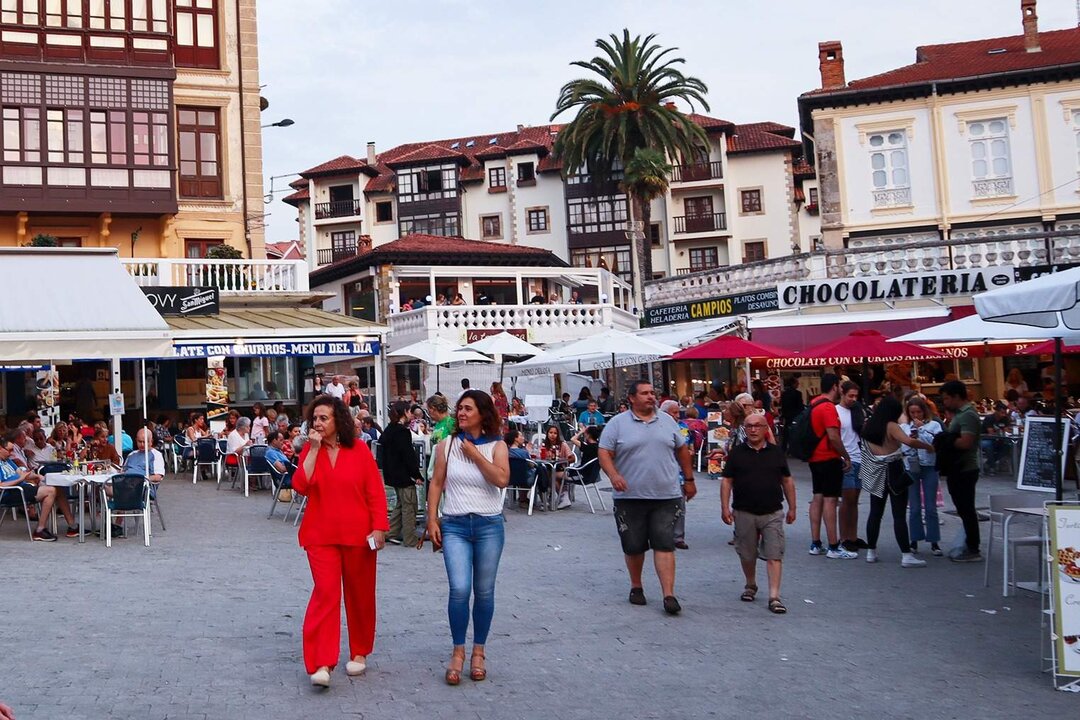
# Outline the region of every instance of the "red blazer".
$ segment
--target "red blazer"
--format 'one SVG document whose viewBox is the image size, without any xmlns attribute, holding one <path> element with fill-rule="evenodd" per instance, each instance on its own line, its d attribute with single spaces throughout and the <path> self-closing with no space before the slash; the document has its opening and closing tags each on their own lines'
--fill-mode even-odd
<svg viewBox="0 0 1080 720">
<path fill-rule="evenodd" d="M 292 477 L 292 488 L 308 498 L 299 533 L 300 546 L 338 545 L 359 546 L 367 544 L 367 536 L 374 530 L 389 531 L 386 496 L 381 476 L 374 459 L 366 444 L 357 439 L 352 448 L 340 447 L 335 466 L 331 467 L 326 448 L 320 448 L 312 477 L 307 477 L 303 466 L 311 445 L 304 446 L 297 463 L 298 468 Z"/>
</svg>

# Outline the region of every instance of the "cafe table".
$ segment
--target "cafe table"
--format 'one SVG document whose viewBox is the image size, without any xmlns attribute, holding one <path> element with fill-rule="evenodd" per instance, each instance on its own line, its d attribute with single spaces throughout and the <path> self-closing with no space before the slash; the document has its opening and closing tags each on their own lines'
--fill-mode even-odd
<svg viewBox="0 0 1080 720">
<path fill-rule="evenodd" d="M 1003 589 L 1003 597 L 1008 597 L 1009 581 L 1009 530 L 1012 519 L 1018 515 L 1024 516 L 1045 518 L 1048 514 L 1044 505 L 1034 507 L 1023 507 L 1005 508 L 1002 526 Z M 1045 592 L 1045 586 L 1040 582 L 1036 583 L 1026 582 L 1016 582 L 1016 587 L 1038 593 Z"/>
<path fill-rule="evenodd" d="M 530 458 L 535 463 L 543 466 L 547 469 L 549 480 L 549 509 L 553 511 L 556 509 L 558 495 L 556 492 L 556 475 L 560 465 L 565 467 L 569 464 L 567 460 L 556 458 L 540 458 L 537 454 Z"/>
<path fill-rule="evenodd" d="M 79 495 L 79 532 L 78 543 L 84 543 L 86 530 L 85 519 L 85 512 L 86 490 L 90 485 L 102 486 L 114 473 L 110 471 L 100 473 L 90 474 L 71 472 L 48 473 L 44 476 L 44 483 L 48 486 L 71 489 L 69 488 L 77 487 Z M 54 523 L 57 510 L 54 507 Z M 95 522 L 92 512 L 91 523 Z M 91 497 L 93 503 L 93 493 Z"/>
</svg>

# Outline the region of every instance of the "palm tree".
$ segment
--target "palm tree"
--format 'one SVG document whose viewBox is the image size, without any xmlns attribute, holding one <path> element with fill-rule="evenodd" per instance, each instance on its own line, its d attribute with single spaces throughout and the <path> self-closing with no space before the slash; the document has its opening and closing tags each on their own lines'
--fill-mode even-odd
<svg viewBox="0 0 1080 720">
<path fill-rule="evenodd" d="M 641 220 L 647 229 L 650 217 L 649 202 L 665 190 L 670 169 L 664 158 L 694 158 L 698 148 L 708 147 L 708 140 L 703 128 L 676 107 L 676 101 L 682 100 L 694 111 L 696 103 L 708 112 L 709 106 L 704 96 L 709 90 L 700 79 L 684 75 L 677 67 L 685 63 L 684 58 L 669 57 L 677 48 L 664 49 L 653 42 L 655 34 L 631 37 L 625 28 L 621 38 L 614 34 L 595 42 L 603 53 L 588 61 L 574 61 L 571 65 L 583 68 L 599 77 L 572 80 L 562 87 L 552 119 L 576 107 L 577 115 L 558 133 L 553 152 L 561 160 L 563 177 L 585 171 L 599 179 L 610 178 L 616 167 L 625 169 L 624 190 L 630 195 L 633 217 Z M 639 265 L 634 287 L 639 303 L 643 301 L 644 279 L 651 277 L 651 251 L 642 234 L 634 233 L 632 244 Z M 643 149 L 656 151 L 660 158 L 637 155 Z"/>
</svg>

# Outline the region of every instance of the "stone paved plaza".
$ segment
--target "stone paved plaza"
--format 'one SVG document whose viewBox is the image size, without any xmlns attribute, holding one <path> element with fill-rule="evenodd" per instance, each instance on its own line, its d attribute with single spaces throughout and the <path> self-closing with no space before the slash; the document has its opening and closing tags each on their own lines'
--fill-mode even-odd
<svg viewBox="0 0 1080 720">
<path fill-rule="evenodd" d="M 292 525 L 266 519 L 270 497 L 264 492 L 246 499 L 238 492 L 168 477 L 162 495 L 168 531 L 155 533 L 149 550 L 137 539 L 118 541 L 108 550 L 99 540 L 29 543 L 23 526 L 7 520 L 0 530 L 0 567 L 6 623 L 0 696 L 15 707 L 19 720 L 104 718 L 236 720 L 242 718 L 558 718 L 832 717 L 963 718 L 1076 717 L 1078 697 L 1055 692 L 1039 667 L 1039 599 L 1029 594 L 1002 599 L 999 582 L 982 588 L 983 567 L 929 557 L 926 569 L 901 569 L 887 518 L 880 545 L 883 562 L 837 561 L 806 555 L 808 474 L 799 466 L 800 518 L 790 532 L 783 594 L 790 613 L 774 617 L 765 609 L 764 591 L 753 604 L 738 601 L 742 581 L 727 529 L 719 522 L 718 483 L 704 479 L 687 517 L 689 551 L 679 552 L 677 590 L 685 608 L 681 617 L 665 617 L 654 574 L 646 573 L 647 608 L 626 603 L 628 584 L 610 512 L 591 515 L 581 498 L 572 510 L 528 516 L 511 510 L 498 588 L 496 619 L 488 647 L 489 681 L 447 688 L 441 674 L 451 646 L 445 613 L 446 583 L 440 554 L 390 546 L 379 560 L 379 633 L 367 676 L 351 680 L 339 669 L 328 692 L 311 689 L 300 660 L 300 624 L 312 582 Z M 1005 480 L 981 482 L 982 504 L 989 489 L 1008 490 Z M 952 539 L 959 521 L 948 514 L 943 537 Z"/>
</svg>

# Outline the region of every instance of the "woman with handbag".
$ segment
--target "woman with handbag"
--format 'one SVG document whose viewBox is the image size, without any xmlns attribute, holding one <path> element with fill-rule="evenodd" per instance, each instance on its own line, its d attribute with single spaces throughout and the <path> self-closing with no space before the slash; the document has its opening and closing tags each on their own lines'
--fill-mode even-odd
<svg viewBox="0 0 1080 720">
<path fill-rule="evenodd" d="M 375 591 L 376 579 L 376 552 L 384 547 L 388 526 L 386 496 L 379 470 L 366 444 L 357 440 L 355 425 L 344 402 L 327 394 L 317 396 L 307 409 L 308 443 L 299 455 L 299 465 L 292 478 L 292 488 L 308 498 L 299 533 L 299 544 L 306 550 L 314 585 L 303 623 L 303 656 L 313 686 L 329 687 L 331 671 L 338 662 L 341 620 L 340 613 L 343 586 L 351 656 L 345 667 L 349 676 L 361 675 L 366 669 L 366 658 L 373 648 L 376 619 Z"/>
<path fill-rule="evenodd" d="M 926 563 L 911 552 L 906 513 L 909 488 L 914 482 L 903 465 L 902 446 L 931 451 L 932 446 L 905 433 L 897 422 L 904 409 L 893 395 L 884 395 L 864 425 L 862 431 L 862 460 L 859 476 L 862 487 L 870 496 L 870 510 L 867 519 L 867 563 L 878 562 L 877 545 L 886 504 L 891 505 L 895 537 L 902 554 L 902 567 L 923 567 Z"/>
<path fill-rule="evenodd" d="M 473 645 L 469 675 L 474 682 L 486 679 L 485 646 L 494 612 L 495 581 L 504 541 L 501 490 L 508 486 L 510 473 L 507 446 L 500 436 L 501 422 L 490 396 L 480 390 L 466 390 L 458 400 L 456 408 L 457 431 L 437 445 L 435 467 L 428 491 L 427 532 L 435 545 L 442 545 L 449 586 L 448 615 L 453 641 L 452 657 L 444 676 L 448 685 L 459 685 L 464 664 L 466 635 L 469 623 L 470 594 L 473 600 Z M 439 519 L 439 504 L 445 493 L 443 516 Z"/>
<path fill-rule="evenodd" d="M 943 556 L 940 546 L 940 527 L 937 508 L 937 497 L 939 490 L 939 475 L 935 466 L 936 452 L 906 447 L 904 453 L 907 467 L 914 481 L 909 491 L 909 518 L 908 523 L 912 552 L 916 552 L 917 542 L 923 539 L 931 543 L 931 551 L 934 556 Z M 909 422 L 901 425 L 902 430 L 909 435 L 932 445 L 936 436 L 942 432 L 942 426 L 934 417 L 925 400 L 917 395 L 907 400 L 905 412 Z"/>
</svg>

